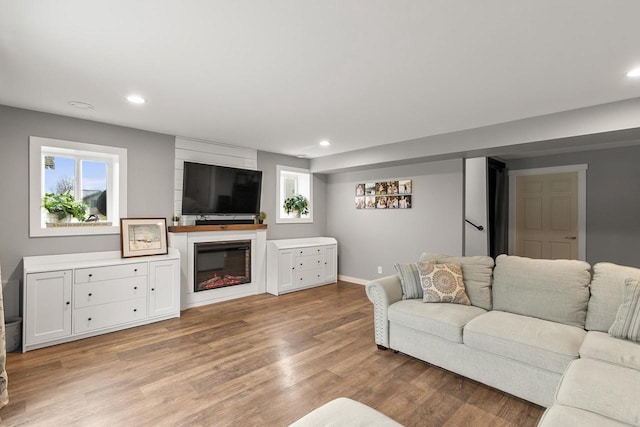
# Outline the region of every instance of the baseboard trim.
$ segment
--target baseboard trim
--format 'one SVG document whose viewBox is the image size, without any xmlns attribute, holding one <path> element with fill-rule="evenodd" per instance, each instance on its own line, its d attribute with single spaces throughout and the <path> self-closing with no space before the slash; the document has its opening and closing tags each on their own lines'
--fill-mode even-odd
<svg viewBox="0 0 640 427">
<path fill-rule="evenodd" d="M 361 285 L 365 285 L 371 280 L 357 278 L 343 275 L 338 275 L 338 280 L 352 283 Z"/>
</svg>

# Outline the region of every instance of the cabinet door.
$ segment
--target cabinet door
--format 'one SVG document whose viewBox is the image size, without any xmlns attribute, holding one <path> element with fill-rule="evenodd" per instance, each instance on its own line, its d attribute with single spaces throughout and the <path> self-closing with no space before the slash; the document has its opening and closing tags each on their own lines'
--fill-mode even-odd
<svg viewBox="0 0 640 427">
<path fill-rule="evenodd" d="M 149 317 L 179 313 L 180 281 L 180 266 L 178 260 L 170 260 L 168 261 L 155 261 L 149 263 L 150 270 L 149 279 Z"/>
<path fill-rule="evenodd" d="M 323 281 L 330 282 L 337 282 L 337 247 L 334 245 L 325 247 L 324 256 L 324 276 Z"/>
<path fill-rule="evenodd" d="M 71 270 L 27 274 L 26 293 L 25 337 L 26 345 L 39 344 L 71 335 L 72 306 L 71 304 L 72 274 Z"/>
<path fill-rule="evenodd" d="M 294 254 L 292 250 L 282 250 L 278 252 L 278 292 L 285 292 L 295 288 L 294 281 L 294 274 L 295 270 L 294 261 Z"/>
</svg>

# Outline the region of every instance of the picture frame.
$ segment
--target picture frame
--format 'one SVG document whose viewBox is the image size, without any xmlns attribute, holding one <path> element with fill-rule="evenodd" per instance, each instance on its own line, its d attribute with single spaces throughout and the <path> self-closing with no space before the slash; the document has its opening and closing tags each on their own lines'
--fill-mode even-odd
<svg viewBox="0 0 640 427">
<path fill-rule="evenodd" d="M 413 185 L 413 180 L 404 178 L 402 179 L 393 179 L 384 181 L 368 182 L 364 182 L 360 181 L 355 183 L 355 209 L 360 210 L 387 209 L 385 210 L 400 209 L 412 209 Z"/>
<path fill-rule="evenodd" d="M 120 222 L 121 246 L 121 252 L 122 258 L 156 255 L 168 254 L 168 235 L 166 222 L 166 218 L 122 218 Z"/>
</svg>

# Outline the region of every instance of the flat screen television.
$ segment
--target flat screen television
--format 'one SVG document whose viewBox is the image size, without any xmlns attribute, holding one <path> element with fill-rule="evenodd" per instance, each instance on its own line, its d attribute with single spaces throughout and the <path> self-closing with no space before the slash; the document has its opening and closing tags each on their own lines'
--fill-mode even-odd
<svg viewBox="0 0 640 427">
<path fill-rule="evenodd" d="M 182 215 L 227 215 L 256 214 L 260 212 L 260 206 L 262 171 L 250 170 L 190 162 L 184 162 L 182 205 Z"/>
</svg>

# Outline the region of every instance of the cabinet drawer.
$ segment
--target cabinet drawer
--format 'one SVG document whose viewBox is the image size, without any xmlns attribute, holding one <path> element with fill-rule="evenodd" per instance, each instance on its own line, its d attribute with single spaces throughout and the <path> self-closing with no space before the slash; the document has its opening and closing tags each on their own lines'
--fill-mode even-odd
<svg viewBox="0 0 640 427">
<path fill-rule="evenodd" d="M 137 299 L 117 302 L 88 307 L 79 308 L 74 311 L 73 316 L 74 334 L 82 333 L 103 328 L 106 328 L 122 324 L 146 319 L 147 315 L 147 302 L 146 298 L 139 298 Z"/>
<path fill-rule="evenodd" d="M 320 282 L 322 278 L 322 274 L 323 270 L 321 269 L 315 269 L 311 270 L 300 271 L 295 274 L 294 283 L 295 286 L 303 286 L 312 285 Z"/>
<path fill-rule="evenodd" d="M 134 277 L 91 283 L 77 284 L 74 288 L 74 295 L 73 299 L 75 308 L 85 307 L 126 300 L 146 297 L 147 291 L 147 276 Z"/>
<path fill-rule="evenodd" d="M 128 277 L 145 276 L 147 275 L 147 263 L 135 263 L 131 264 L 90 268 L 76 269 L 74 273 L 75 279 L 75 283 L 84 283 Z"/>
<path fill-rule="evenodd" d="M 299 271 L 314 269 L 318 269 L 323 265 L 322 256 L 320 255 L 313 255 L 311 256 L 299 256 L 295 258 L 294 263 L 294 267 Z"/>
<path fill-rule="evenodd" d="M 322 247 L 306 247 L 302 248 L 297 248 L 293 250 L 295 255 L 300 256 L 321 255 L 322 251 Z"/>
</svg>

